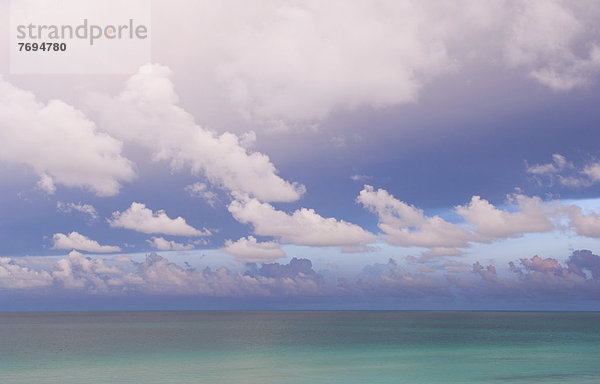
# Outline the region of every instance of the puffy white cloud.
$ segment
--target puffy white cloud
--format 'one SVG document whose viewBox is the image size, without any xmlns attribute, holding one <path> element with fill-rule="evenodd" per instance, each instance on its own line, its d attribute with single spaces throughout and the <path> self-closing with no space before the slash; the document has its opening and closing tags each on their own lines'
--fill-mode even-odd
<svg viewBox="0 0 600 384">
<path fill-rule="evenodd" d="M 566 208 L 570 221 L 570 226 L 574 228 L 579 235 L 596 238 L 600 238 L 600 215 L 593 212 L 586 215 L 582 211 L 580 207 L 573 205 Z"/>
<path fill-rule="evenodd" d="M 37 101 L 33 93 L 17 88 L 0 78 L 0 140 L 2 147 L 0 154 L 0 161 L 25 164 L 33 168 L 39 177 L 38 187 L 48 193 L 54 193 L 56 184 L 87 189 L 100 196 L 110 196 L 118 193 L 121 182 L 132 180 L 135 174 L 131 162 L 121 155 L 122 143 L 105 133 L 98 132 L 94 123 L 85 116 L 82 112 L 59 100 L 50 100 L 47 104 Z"/>
<path fill-rule="evenodd" d="M 202 198 L 212 207 L 216 206 L 217 200 L 217 194 L 209 190 L 208 191 L 208 186 L 204 183 L 199 182 L 195 182 L 195 183 L 188 185 L 184 188 L 187 193 L 192 197 Z"/>
<path fill-rule="evenodd" d="M 437 216 L 427 217 L 422 210 L 397 199 L 384 189 L 375 190 L 372 186 L 366 185 L 356 200 L 379 217 L 378 227 L 386 234 L 385 240 L 390 244 L 400 246 L 413 246 L 429 248 L 423 255 L 425 259 L 434 257 L 459 255 L 462 248 L 468 247 L 471 242 L 490 242 L 498 239 L 521 236 L 527 233 L 554 231 L 555 226 L 552 220 L 558 218 L 563 210 L 557 205 L 546 205 L 537 197 L 529 197 L 522 195 L 511 196 L 508 202 L 516 204 L 517 211 L 513 212 L 499 209 L 478 196 L 473 196 L 469 204 L 455 207 L 455 212 L 462 216 L 468 226 L 450 223 Z"/>
<path fill-rule="evenodd" d="M 121 248 L 117 246 L 101 245 L 96 241 L 92 240 L 85 236 L 77 232 L 73 231 L 67 235 L 60 233 L 53 234 L 53 244 L 52 248 L 64 250 L 72 249 L 96 253 L 105 253 L 120 252 Z"/>
<path fill-rule="evenodd" d="M 96 210 L 92 205 L 79 203 L 72 203 L 74 202 L 66 203 L 59 201 L 57 203 L 57 210 L 61 212 L 69 213 L 75 211 L 83 213 L 90 216 L 90 219 L 94 220 L 98 219 L 98 214 Z"/>
<path fill-rule="evenodd" d="M 319 246 L 344 246 L 357 245 L 375 241 L 375 236 L 354 224 L 332 218 L 324 218 L 311 209 L 302 208 L 295 211 L 291 214 L 278 210 L 268 203 L 262 203 L 254 198 L 237 196 L 228 207 L 229 211 L 238 222 L 253 224 L 255 234 L 263 236 L 271 236 L 280 237 L 282 241 L 298 245 Z"/>
<path fill-rule="evenodd" d="M 509 65 L 514 66 L 523 66 L 529 69 L 529 75 L 542 84 L 559 91 L 569 90 L 578 87 L 589 85 L 593 75 L 600 71 L 600 46 L 594 43 L 588 45 L 587 57 L 581 57 L 577 55 L 578 46 L 583 38 L 595 28 L 598 12 L 598 4 L 593 2 L 582 2 L 577 4 L 559 1 L 526 1 L 516 4 L 514 12 L 514 21 L 510 24 L 509 37 L 506 43 L 506 58 Z"/>
<path fill-rule="evenodd" d="M 236 257 L 236 259 L 243 262 L 256 263 L 263 263 L 272 261 L 280 258 L 285 257 L 285 253 L 277 242 L 273 241 L 262 242 L 258 242 L 256 238 L 252 236 L 248 236 L 247 238 L 241 238 L 235 242 L 230 240 L 226 240 L 223 250 L 228 253 Z"/>
<path fill-rule="evenodd" d="M 357 202 L 361 203 L 364 207 L 378 216 L 379 220 L 378 226 L 386 235 L 386 241 L 392 245 L 405 246 L 414 246 L 431 248 L 431 255 L 456 254 L 456 248 L 466 247 L 473 237 L 467 230 L 457 225 L 448 222 L 438 216 L 427 217 L 422 210 L 397 199 L 383 189 L 374 190 L 373 186 L 365 185 L 357 198 Z"/>
<path fill-rule="evenodd" d="M 150 234 L 161 234 L 177 236 L 187 236 L 191 237 L 200 236 L 208 236 L 212 234 L 207 229 L 199 230 L 191 226 L 181 217 L 172 219 L 166 214 L 164 210 L 160 210 L 155 213 L 150 209 L 146 208 L 145 204 L 133 202 L 129 208 L 122 212 L 117 211 L 112 213 L 112 218 L 108 220 L 110 227 L 131 229 L 138 232 Z"/>
<path fill-rule="evenodd" d="M 554 229 L 554 225 L 550 219 L 558 211 L 544 205 L 540 198 L 536 197 L 529 197 L 519 194 L 509 197 L 509 202 L 515 203 L 519 211 L 513 212 L 498 209 L 491 204 L 486 200 L 478 196 L 473 196 L 469 204 L 455 207 L 456 212 L 462 216 L 470 225 L 474 226 L 474 231 L 478 237 L 477 241 L 492 241 L 499 238 L 518 237 L 526 233 L 547 232 Z"/>
<path fill-rule="evenodd" d="M 117 137 L 140 144 L 151 149 L 156 160 L 167 160 L 175 170 L 188 165 L 194 174 L 203 174 L 211 183 L 231 191 L 236 191 L 250 194 L 264 201 L 295 201 L 304 193 L 304 186 L 286 181 L 277 175 L 277 171 L 267 155 L 257 152 L 251 152 L 246 147 L 254 138 L 253 134 L 246 135 L 241 138 L 231 133 L 216 134 L 196 124 L 192 115 L 177 105 L 178 98 L 170 79 L 171 71 L 165 66 L 148 64 L 140 68 L 139 72 L 128 80 L 125 90 L 114 98 L 97 95 L 92 103 L 97 110 L 104 129 Z"/>
<path fill-rule="evenodd" d="M 194 249 L 196 247 L 192 244 L 185 244 L 179 243 L 172 241 L 167 240 L 162 237 L 153 237 L 147 241 L 151 246 L 159 250 L 165 251 L 172 250 L 178 250 L 178 251 Z"/>
</svg>

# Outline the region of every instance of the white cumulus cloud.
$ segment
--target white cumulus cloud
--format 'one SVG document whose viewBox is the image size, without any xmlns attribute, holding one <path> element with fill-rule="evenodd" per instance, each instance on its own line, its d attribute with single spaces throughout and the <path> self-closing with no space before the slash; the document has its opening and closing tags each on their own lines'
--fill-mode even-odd
<svg viewBox="0 0 600 384">
<path fill-rule="evenodd" d="M 82 112 L 59 100 L 50 100 L 47 104 L 37 101 L 33 93 L 18 88 L 0 78 L 0 140 L 2 147 L 0 154 L 0 161 L 27 164 L 41 177 L 37 187 L 52 195 L 56 189 L 56 184 L 87 189 L 100 196 L 111 196 L 117 194 L 122 182 L 132 180 L 135 175 L 131 162 L 121 155 L 122 143 L 107 134 L 98 131 L 94 123 Z"/>
<path fill-rule="evenodd" d="M 173 168 L 178 169 L 188 165 L 193 173 L 204 175 L 211 183 L 230 191 L 236 191 L 250 194 L 264 201 L 295 201 L 305 192 L 304 186 L 286 181 L 277 175 L 277 171 L 267 155 L 257 152 L 251 152 L 245 146 L 255 136 L 251 134 L 241 137 L 227 132 L 219 135 L 196 124 L 192 115 L 178 105 L 178 98 L 170 78 L 171 72 L 167 67 L 149 64 L 140 68 L 139 72 L 128 80 L 125 90 L 113 98 L 98 95 L 93 102 L 105 129 L 121 139 L 138 143 L 152 150 L 155 159 L 169 161 Z"/>
<path fill-rule="evenodd" d="M 468 224 L 472 225 L 479 241 L 490 241 L 501 238 L 518 237 L 526 233 L 547 232 L 553 230 L 555 227 L 550 218 L 554 216 L 557 210 L 552 211 L 552 207 L 545 206 L 539 197 L 530 197 L 518 194 L 509 197 L 509 202 L 515 203 L 518 209 L 516 212 L 510 212 L 498 209 L 486 200 L 478 196 L 473 196 L 469 204 L 455 207 L 456 212 L 462 216 Z"/>
<path fill-rule="evenodd" d="M 486 243 L 505 238 L 519 237 L 529 233 L 548 232 L 556 229 L 555 223 L 563 213 L 563 208 L 558 204 L 545 204 L 539 197 L 530 197 L 517 194 L 509 197 L 510 206 L 505 209 L 500 209 L 478 196 L 473 196 L 468 204 L 455 207 L 455 212 L 464 218 L 464 222 L 454 224 L 446 221 L 438 216 L 427 217 L 422 210 L 397 199 L 384 189 L 375 190 L 372 186 L 366 185 L 357 198 L 364 207 L 378 216 L 380 229 L 387 235 L 385 239 L 389 244 L 408 247 L 413 246 L 429 248 L 422 256 L 429 257 L 458 255 L 471 243 Z"/>
<path fill-rule="evenodd" d="M 159 234 L 194 237 L 199 236 L 208 236 L 212 234 L 207 229 L 199 230 L 187 224 L 186 220 L 181 217 L 173 219 L 168 216 L 164 210 L 160 210 L 155 213 L 151 209 L 146 208 L 145 204 L 133 202 L 129 208 L 123 212 L 117 211 L 112 213 L 112 218 L 108 220 L 110 227 L 130 229 L 139 232 L 149 234 Z"/>
<path fill-rule="evenodd" d="M 259 242 L 254 236 L 250 236 L 241 238 L 235 242 L 231 240 L 226 240 L 223 250 L 228 253 L 236 257 L 238 261 L 253 263 L 264 263 L 273 261 L 280 258 L 285 257 L 285 252 L 281 249 L 279 244 L 275 241 Z"/>
<path fill-rule="evenodd" d="M 52 276 L 46 270 L 37 271 L 24 266 L 17 265 L 11 258 L 4 257 L 0 257 L 0 288 L 9 289 L 30 289 L 44 287 L 48 286 L 52 284 Z"/>
<path fill-rule="evenodd" d="M 105 253 L 120 252 L 121 248 L 117 246 L 104 245 L 100 245 L 97 241 L 89 239 L 89 238 L 77 232 L 73 231 L 67 235 L 60 233 L 53 234 L 53 249 L 67 250 L 70 249 L 98 253 Z"/>
<path fill-rule="evenodd" d="M 167 240 L 162 237 L 152 237 L 151 239 L 146 241 L 154 248 L 162 251 L 175 250 L 179 251 L 186 250 L 190 250 L 196 247 L 192 244 L 186 244 L 178 243 L 174 241 Z"/>
<path fill-rule="evenodd" d="M 316 213 L 313 209 L 301 208 L 290 214 L 276 209 L 270 204 L 261 202 L 254 198 L 242 197 L 238 196 L 228 207 L 229 211 L 238 222 L 249 223 L 254 227 L 254 233 L 261 236 L 269 236 L 280 237 L 282 241 L 298 245 L 319 246 L 344 246 L 357 245 L 372 242 L 376 239 L 374 235 L 366 231 L 359 226 L 345 221 L 332 218 L 325 218 Z"/>
<path fill-rule="evenodd" d="M 446 254 L 457 254 L 456 248 L 466 247 L 473 237 L 467 230 L 457 225 L 448 222 L 438 216 L 427 217 L 422 210 L 397 199 L 383 189 L 375 190 L 372 186 L 366 185 L 357 198 L 364 207 L 378 216 L 379 220 L 378 226 L 386 235 L 386 241 L 392 245 L 405 246 L 416 246 L 430 248 L 433 255 Z"/>
<path fill-rule="evenodd" d="M 586 215 L 582 211 L 580 207 L 573 205 L 567 208 L 568 215 L 570 220 L 570 224 L 575 230 L 579 235 L 596 238 L 600 238 L 600 215 L 593 212 Z"/>
</svg>

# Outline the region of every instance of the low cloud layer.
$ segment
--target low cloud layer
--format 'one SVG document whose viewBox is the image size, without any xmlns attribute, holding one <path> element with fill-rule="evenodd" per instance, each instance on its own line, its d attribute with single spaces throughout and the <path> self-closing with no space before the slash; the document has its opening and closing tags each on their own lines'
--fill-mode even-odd
<svg viewBox="0 0 600 384">
<path fill-rule="evenodd" d="M 201 297 L 275 298 L 282 297 L 375 298 L 427 299 L 439 302 L 466 299 L 486 299 L 492 304 L 499 299 L 516 302 L 543 298 L 547 302 L 566 300 L 600 300 L 600 257 L 587 250 L 574 251 L 563 263 L 555 259 L 537 257 L 518 259 L 502 267 L 503 273 L 497 272 L 498 266 L 475 263 L 470 267 L 458 268 L 449 266 L 439 271 L 424 267 L 416 271 L 411 264 L 402 265 L 390 258 L 389 263 L 367 265 L 358 275 L 334 277 L 330 272 L 315 272 L 309 259 L 294 258 L 287 264 L 274 263 L 248 264 L 244 272 L 235 272 L 225 267 L 198 270 L 182 267 L 154 253 L 148 254 L 143 262 L 137 262 L 125 257 L 117 257 L 113 259 L 89 258 L 76 251 L 50 265 L 37 264 L 35 260 L 0 258 L 0 287 L 9 292 L 68 291 L 95 295 L 138 296 L 189 295 Z"/>
</svg>

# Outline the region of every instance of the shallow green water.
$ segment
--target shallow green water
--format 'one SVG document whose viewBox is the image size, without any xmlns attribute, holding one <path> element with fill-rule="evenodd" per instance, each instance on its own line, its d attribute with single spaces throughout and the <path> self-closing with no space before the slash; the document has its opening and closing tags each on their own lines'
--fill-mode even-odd
<svg viewBox="0 0 600 384">
<path fill-rule="evenodd" d="M 0 313 L 0 383 L 486 383 L 600 383 L 600 313 L 452 312 L 251 312 L 40 312 Z"/>
</svg>

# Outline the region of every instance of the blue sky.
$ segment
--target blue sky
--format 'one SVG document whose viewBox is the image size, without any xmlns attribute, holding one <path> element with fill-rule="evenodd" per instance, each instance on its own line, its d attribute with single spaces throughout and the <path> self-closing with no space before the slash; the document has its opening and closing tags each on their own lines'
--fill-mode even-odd
<svg viewBox="0 0 600 384">
<path fill-rule="evenodd" d="M 598 88 L 600 65 L 599 4 L 595 2 L 406 2 L 402 1 L 318 2 L 239 2 L 153 1 L 151 25 L 151 61 L 126 74 L 11 74 L 7 56 L 0 58 L 0 172 L 0 308 L 191 308 L 600 309 L 600 170 Z M 8 52 L 9 17 L 3 15 L 1 48 Z"/>
</svg>

